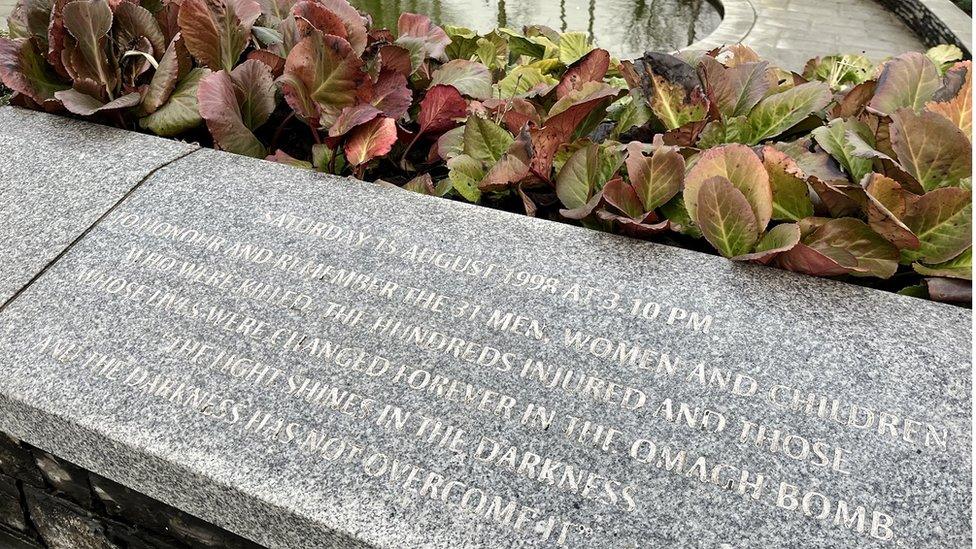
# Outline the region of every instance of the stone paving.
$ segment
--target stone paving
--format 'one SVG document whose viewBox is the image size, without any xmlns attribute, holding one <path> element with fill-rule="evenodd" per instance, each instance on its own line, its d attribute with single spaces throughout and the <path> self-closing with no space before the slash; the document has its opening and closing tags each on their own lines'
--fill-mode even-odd
<svg viewBox="0 0 976 549">
<path fill-rule="evenodd" d="M 741 42 L 757 50 L 761 55 L 787 69 L 800 70 L 809 58 L 836 53 L 863 53 L 875 60 L 912 50 L 925 50 L 924 44 L 895 15 L 873 0 L 724 0 L 725 18 L 715 33 L 691 47 L 712 47 L 724 43 Z"/>
</svg>

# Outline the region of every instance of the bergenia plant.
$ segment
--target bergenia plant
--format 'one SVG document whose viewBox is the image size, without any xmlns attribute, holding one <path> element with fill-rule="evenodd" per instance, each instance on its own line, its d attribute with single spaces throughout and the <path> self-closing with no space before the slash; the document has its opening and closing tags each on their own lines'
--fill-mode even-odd
<svg viewBox="0 0 976 549">
<path fill-rule="evenodd" d="M 638 59 L 621 61 L 593 45 L 585 33 L 555 31 L 543 26 L 477 32 L 458 26 L 439 27 L 422 15 L 403 13 L 395 29 L 382 29 L 344 0 L 20 0 L 9 20 L 10 38 L 0 39 L 0 77 L 18 105 L 81 116 L 132 129 L 202 141 L 223 150 L 330 173 L 383 181 L 419 193 L 446 197 L 718 253 L 733 260 L 771 265 L 812 275 L 838 277 L 944 301 L 971 302 L 971 226 L 972 74 L 959 49 L 949 45 L 902 55 L 876 65 L 861 55 L 826 55 L 809 61 L 800 74 L 780 69 L 742 45 L 675 54 L 649 52 Z"/>
</svg>

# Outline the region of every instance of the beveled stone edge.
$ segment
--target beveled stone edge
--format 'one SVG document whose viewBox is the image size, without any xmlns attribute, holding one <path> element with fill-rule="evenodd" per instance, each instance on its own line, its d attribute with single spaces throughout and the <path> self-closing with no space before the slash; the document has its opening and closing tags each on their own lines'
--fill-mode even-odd
<svg viewBox="0 0 976 549">
<path fill-rule="evenodd" d="M 341 547 L 345 549 L 369 549 L 369 545 L 349 534 L 335 530 L 295 509 L 263 499 L 251 491 L 244 491 L 221 482 L 212 476 L 140 447 L 125 443 L 93 426 L 84 425 L 72 418 L 34 406 L 16 397 L 0 392 L 0 430 L 58 457 L 235 534 L 272 549 L 292 549 L 296 547 Z M 180 479 L 179 484 L 171 479 Z"/>
<path fill-rule="evenodd" d="M 966 53 L 971 56 L 973 51 L 972 46 L 973 22 L 972 18 L 950 0 L 911 0 L 919 3 L 933 15 L 964 47 Z"/>
</svg>

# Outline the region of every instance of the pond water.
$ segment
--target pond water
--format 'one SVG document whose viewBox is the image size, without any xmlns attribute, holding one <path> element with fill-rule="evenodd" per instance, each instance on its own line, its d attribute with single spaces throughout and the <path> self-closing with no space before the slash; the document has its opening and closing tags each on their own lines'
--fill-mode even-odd
<svg viewBox="0 0 976 549">
<path fill-rule="evenodd" d="M 403 12 L 421 13 L 431 17 L 436 23 L 463 26 L 483 33 L 497 27 L 520 29 L 525 25 L 542 24 L 560 31 L 588 31 L 594 38 L 597 45 L 622 58 L 633 57 L 646 50 L 671 51 L 688 45 L 704 37 L 717 27 L 721 20 L 720 12 L 707 0 L 350 0 L 353 4 L 372 15 L 376 23 L 394 30 L 399 14 Z"/>
</svg>

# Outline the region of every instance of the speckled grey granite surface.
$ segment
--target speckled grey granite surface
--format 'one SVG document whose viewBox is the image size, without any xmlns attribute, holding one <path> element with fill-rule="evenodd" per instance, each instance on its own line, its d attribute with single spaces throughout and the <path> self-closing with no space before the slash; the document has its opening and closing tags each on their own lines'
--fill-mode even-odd
<svg viewBox="0 0 976 549">
<path fill-rule="evenodd" d="M 269 547 L 456 547 L 961 548 L 971 546 L 970 311 L 437 199 L 210 151 L 199 151 L 158 171 L 0 314 L 0 430 Z M 766 427 L 759 446 L 756 426 L 742 442 L 744 420 Z"/>
<path fill-rule="evenodd" d="M 0 246 L 0 306 L 11 297 L 151 171 L 197 148 L 196 146 L 12 107 L 0 107 Z"/>
</svg>

